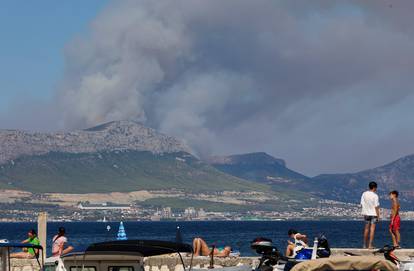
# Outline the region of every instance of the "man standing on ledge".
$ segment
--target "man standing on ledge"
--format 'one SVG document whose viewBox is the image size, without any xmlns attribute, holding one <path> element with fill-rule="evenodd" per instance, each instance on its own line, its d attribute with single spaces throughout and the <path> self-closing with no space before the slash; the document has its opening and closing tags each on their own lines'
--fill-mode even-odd
<svg viewBox="0 0 414 271">
<path fill-rule="evenodd" d="M 379 199 L 376 193 L 377 189 L 377 182 L 369 182 L 369 190 L 364 192 L 361 198 L 362 214 L 364 217 L 365 224 L 364 233 L 364 248 L 373 249 L 373 241 L 375 233 L 376 224 L 379 220 L 380 216 L 379 207 Z"/>
</svg>

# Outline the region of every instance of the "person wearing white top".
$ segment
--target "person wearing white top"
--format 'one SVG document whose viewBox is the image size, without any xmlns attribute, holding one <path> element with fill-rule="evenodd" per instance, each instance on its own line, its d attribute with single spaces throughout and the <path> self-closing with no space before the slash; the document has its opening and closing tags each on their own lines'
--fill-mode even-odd
<svg viewBox="0 0 414 271">
<path fill-rule="evenodd" d="M 379 220 L 380 216 L 379 207 L 379 198 L 376 192 L 377 190 L 377 182 L 369 182 L 369 190 L 364 192 L 361 197 L 362 214 L 364 217 L 365 224 L 364 233 L 364 248 L 373 249 L 373 241 L 375 233 L 376 224 Z"/>
<path fill-rule="evenodd" d="M 298 232 L 297 230 L 293 229 L 289 229 L 288 234 L 288 236 L 294 240 L 294 242 L 289 241 L 288 239 L 288 244 L 285 255 L 288 257 L 294 258 L 297 254 L 297 252 L 304 248 L 308 247 L 307 243 L 308 241 L 307 236 Z"/>
</svg>

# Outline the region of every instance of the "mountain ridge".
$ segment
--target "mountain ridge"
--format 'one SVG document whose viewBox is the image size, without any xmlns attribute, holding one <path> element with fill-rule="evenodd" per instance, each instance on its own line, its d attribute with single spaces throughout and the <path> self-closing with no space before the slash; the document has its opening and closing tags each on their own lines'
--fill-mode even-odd
<svg viewBox="0 0 414 271">
<path fill-rule="evenodd" d="M 312 178 L 312 183 L 318 186 L 321 192 L 327 197 L 348 202 L 358 202 L 361 193 L 366 190 L 369 182 L 374 181 L 378 183 L 378 192 L 381 198 L 387 198 L 388 194 L 391 190 L 398 190 L 401 194 L 400 198 L 402 202 L 414 203 L 414 155 L 410 155 L 404 156 L 389 163 L 376 167 L 352 173 L 330 174 L 321 174 Z"/>
<path fill-rule="evenodd" d="M 88 129 L 65 132 L 49 133 L 30 132 L 17 130 L 0 130 L 0 188 L 7 189 L 21 189 L 27 191 L 39 193 L 54 192 L 80 193 L 99 192 L 126 192 L 147 189 L 178 189 L 191 192 L 231 190 L 238 191 L 262 191 L 267 189 L 264 185 L 253 183 L 219 171 L 203 162 L 190 153 L 190 149 L 178 139 L 165 135 L 134 121 L 116 121 L 99 125 Z"/>
<path fill-rule="evenodd" d="M 264 152 L 255 152 L 251 153 L 238 154 L 226 156 L 214 156 L 207 159 L 205 161 L 217 169 L 234 176 L 245 179 L 261 183 L 272 184 L 276 185 L 280 184 L 287 185 L 290 183 L 295 184 L 299 181 L 309 180 L 309 177 L 290 169 L 286 166 L 286 162 L 282 159 L 274 157 Z"/>
<path fill-rule="evenodd" d="M 162 134 L 135 121 L 113 121 L 93 127 L 88 129 L 65 132 L 55 132 L 49 133 L 31 132 L 20 130 L 0 130 L 0 164 L 10 161 L 22 156 L 33 155 L 42 155 L 51 152 L 86 153 L 104 151 L 126 150 L 147 151 L 155 153 L 191 152 L 190 148 L 181 141 L 175 138 Z"/>
</svg>

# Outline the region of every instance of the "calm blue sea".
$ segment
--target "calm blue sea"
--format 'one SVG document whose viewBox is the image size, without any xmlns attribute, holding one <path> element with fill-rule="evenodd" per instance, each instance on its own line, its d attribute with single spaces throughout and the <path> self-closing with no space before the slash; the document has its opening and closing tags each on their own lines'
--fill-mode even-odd
<svg viewBox="0 0 414 271">
<path fill-rule="evenodd" d="M 287 232 L 289 228 L 294 228 L 312 237 L 323 232 L 328 238 L 332 247 L 361 247 L 363 222 L 355 221 L 245 221 L 223 221 L 215 222 L 209 221 L 207 222 L 124 222 L 125 231 L 129 239 L 148 239 L 175 240 L 176 226 L 180 226 L 184 241 L 191 242 L 194 237 L 203 237 L 209 244 L 224 245 L 229 245 L 235 249 L 240 251 L 242 255 L 255 255 L 249 246 L 250 241 L 257 237 L 267 237 L 273 239 L 275 245 L 284 251 L 288 237 Z M 115 222 L 106 223 L 100 222 L 72 222 L 68 223 L 48 223 L 48 243 L 50 247 L 50 241 L 59 226 L 65 226 L 70 244 L 79 249 L 83 248 L 91 243 L 112 240 L 116 239 L 119 223 Z M 20 241 L 24 239 L 28 229 L 37 227 L 35 223 L 0 223 L 0 239 L 7 239 L 11 241 Z M 414 221 L 402 221 L 402 247 L 414 247 Z M 391 243 L 387 222 L 381 222 L 377 228 L 375 244 L 378 247 Z M 112 228 L 107 230 L 108 225 Z"/>
</svg>

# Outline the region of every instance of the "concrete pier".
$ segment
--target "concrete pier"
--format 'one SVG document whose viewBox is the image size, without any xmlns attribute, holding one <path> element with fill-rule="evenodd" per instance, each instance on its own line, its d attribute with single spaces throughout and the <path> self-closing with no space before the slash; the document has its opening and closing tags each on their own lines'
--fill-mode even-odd
<svg viewBox="0 0 414 271">
<path fill-rule="evenodd" d="M 179 257 L 175 255 L 165 255 L 159 256 L 145 258 L 144 261 L 145 271 L 183 271 Z M 215 267 L 224 267 L 242 265 L 249 265 L 254 267 L 258 264 L 259 258 L 257 257 L 229 257 L 225 258 L 215 258 Z M 11 264 L 11 271 L 38 271 L 39 267 L 36 260 L 16 259 L 12 259 Z M 332 249 L 332 256 L 338 256 L 345 255 L 345 252 L 350 252 L 359 255 L 372 255 L 373 250 L 349 248 L 351 249 L 342 248 L 340 249 Z M 414 249 L 401 249 L 394 252 L 401 260 L 405 261 L 414 260 Z M 207 269 L 210 264 L 210 257 L 195 257 L 193 260 L 193 267 L 198 268 L 205 268 Z M 191 257 L 183 257 L 186 265 L 190 264 Z M 381 255 L 377 255 L 377 257 L 384 257 Z"/>
</svg>

